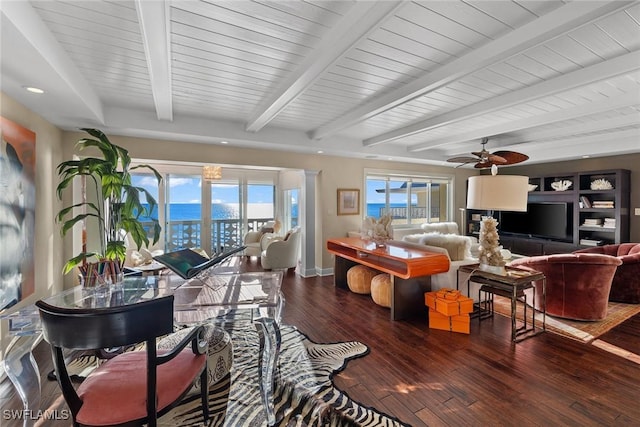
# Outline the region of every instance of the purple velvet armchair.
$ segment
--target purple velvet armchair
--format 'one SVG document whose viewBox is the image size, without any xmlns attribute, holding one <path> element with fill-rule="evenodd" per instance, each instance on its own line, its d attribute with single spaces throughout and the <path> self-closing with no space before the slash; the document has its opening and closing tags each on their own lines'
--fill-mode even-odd
<svg viewBox="0 0 640 427">
<path fill-rule="evenodd" d="M 535 270 L 544 273 L 546 280 L 546 312 L 550 315 L 570 319 L 590 321 L 601 320 L 606 318 L 609 295 L 613 278 L 617 268 L 622 262 L 617 257 L 599 254 L 579 253 L 558 254 L 517 259 L 511 262 L 511 266 Z M 536 292 L 535 309 L 542 309 L 542 283 L 534 282 Z"/>
<path fill-rule="evenodd" d="M 623 263 L 617 269 L 613 279 L 609 300 L 619 302 L 636 304 L 640 303 L 640 243 L 625 243 L 617 245 L 607 245 L 584 249 L 574 252 L 577 253 L 596 253 L 614 256 L 620 259 Z"/>
</svg>

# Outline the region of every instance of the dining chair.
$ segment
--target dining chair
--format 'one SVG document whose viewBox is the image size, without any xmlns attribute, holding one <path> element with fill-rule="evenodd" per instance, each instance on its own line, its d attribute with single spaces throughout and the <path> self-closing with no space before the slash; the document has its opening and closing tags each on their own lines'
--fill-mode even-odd
<svg viewBox="0 0 640 427">
<path fill-rule="evenodd" d="M 196 379 L 200 377 L 203 418 L 208 421 L 207 343 L 204 339 L 204 326 L 195 327 L 171 350 L 156 350 L 156 339 L 174 332 L 174 322 L 173 295 L 163 297 L 133 304 L 103 308 L 62 308 L 53 306 L 41 300 L 36 302 L 40 314 L 44 339 L 50 344 L 55 372 L 59 386 L 72 414 L 74 426 L 96 426 L 130 424 L 157 426 L 157 418 L 178 404 L 191 388 Z M 144 349 L 123 352 L 104 362 L 86 377 L 76 390 L 68 374 L 63 349 L 90 350 L 103 348 L 124 347 L 145 342 Z M 190 343 L 192 349 L 185 349 Z"/>
</svg>

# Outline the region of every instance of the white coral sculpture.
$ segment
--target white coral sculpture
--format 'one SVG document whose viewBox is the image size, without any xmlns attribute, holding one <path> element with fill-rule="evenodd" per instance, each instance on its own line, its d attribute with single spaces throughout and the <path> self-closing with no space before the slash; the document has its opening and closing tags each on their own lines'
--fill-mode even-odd
<svg viewBox="0 0 640 427">
<path fill-rule="evenodd" d="M 592 180 L 590 187 L 593 190 L 606 190 L 613 189 L 613 185 L 608 180 L 604 179 L 597 179 L 593 181 Z"/>
<path fill-rule="evenodd" d="M 495 218 L 487 217 L 481 223 L 479 241 L 480 245 L 479 252 L 479 260 L 481 264 L 492 266 L 504 266 L 505 262 L 500 252 L 499 239 L 497 229 L 498 222 Z"/>
<path fill-rule="evenodd" d="M 379 219 L 372 217 L 366 217 L 363 224 L 363 237 L 376 240 L 386 240 L 391 239 L 393 234 L 392 221 L 392 216 L 387 214 L 388 215 L 384 215 Z"/>
</svg>

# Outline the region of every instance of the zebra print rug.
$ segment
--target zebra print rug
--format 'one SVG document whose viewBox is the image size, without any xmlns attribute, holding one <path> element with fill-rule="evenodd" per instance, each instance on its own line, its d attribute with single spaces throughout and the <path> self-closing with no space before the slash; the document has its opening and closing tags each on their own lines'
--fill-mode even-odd
<svg viewBox="0 0 640 427">
<path fill-rule="evenodd" d="M 395 418 L 355 402 L 333 385 L 332 376 L 343 369 L 349 360 L 366 355 L 369 351 L 366 345 L 355 341 L 326 344 L 314 343 L 294 326 L 281 325 L 282 343 L 274 395 L 277 425 L 283 427 L 409 427 Z M 215 323 L 228 331 L 232 336 L 234 358 L 231 374 L 209 388 L 209 406 L 211 417 L 206 427 L 261 427 L 267 425 L 262 404 L 257 373 L 259 350 L 258 334 L 247 311 L 231 312 L 225 318 L 217 318 Z M 157 421 L 161 427 L 189 426 L 197 427 L 205 426 L 201 412 L 199 394 L 186 399 L 178 406 Z M 75 361 L 78 376 L 84 376 L 96 366 L 94 356 L 84 356 Z"/>
<path fill-rule="evenodd" d="M 394 418 L 359 404 L 334 387 L 331 379 L 334 374 L 342 370 L 349 360 L 366 355 L 369 349 L 363 344 L 355 341 L 329 344 L 314 343 L 293 326 L 283 325 L 281 329 L 282 335 L 282 344 L 274 394 L 277 425 L 290 427 L 361 426 L 399 427 L 407 425 Z M 261 401 L 258 380 L 258 334 L 247 312 L 230 312 L 226 318 L 216 320 L 217 325 L 223 327 L 232 335 L 234 359 L 230 380 L 231 384 L 225 419 L 217 415 L 214 396 L 222 396 L 220 386 L 210 391 L 210 408 L 213 416 L 207 426 L 244 427 L 261 427 L 267 425 Z M 197 396 L 190 402 L 186 402 L 161 418 L 164 426 L 189 425 L 203 425 Z"/>
</svg>

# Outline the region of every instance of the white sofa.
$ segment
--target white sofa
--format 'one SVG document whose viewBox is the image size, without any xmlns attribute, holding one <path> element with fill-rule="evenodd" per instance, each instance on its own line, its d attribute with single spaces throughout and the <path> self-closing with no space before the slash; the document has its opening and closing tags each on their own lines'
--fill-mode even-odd
<svg viewBox="0 0 640 427">
<path fill-rule="evenodd" d="M 434 232 L 444 234 L 459 234 L 458 224 L 455 222 L 439 222 L 437 223 L 424 223 L 418 227 L 404 228 L 394 228 L 393 235 L 394 240 L 403 240 L 404 236 L 417 234 Z"/>
<path fill-rule="evenodd" d="M 403 237 L 402 241 L 418 245 L 422 248 L 435 252 L 446 254 L 450 260 L 450 268 L 448 272 L 437 274 L 431 276 L 431 289 L 435 291 L 444 288 L 456 289 L 457 281 L 457 271 L 459 266 L 478 263 L 478 259 L 471 255 L 472 238 L 456 234 L 430 233 L 421 233 L 419 234 L 407 235 Z M 461 275 L 460 280 L 460 290 L 466 293 L 466 281 L 469 275 Z M 476 300 L 478 295 L 470 295 Z"/>
<path fill-rule="evenodd" d="M 403 240 L 403 236 L 410 235 L 431 232 L 436 232 L 444 234 L 459 234 L 457 222 L 441 222 L 437 223 L 425 223 L 419 226 L 409 227 L 393 227 L 393 240 Z M 351 231 L 347 233 L 348 237 L 361 237 L 361 231 Z"/>
</svg>

